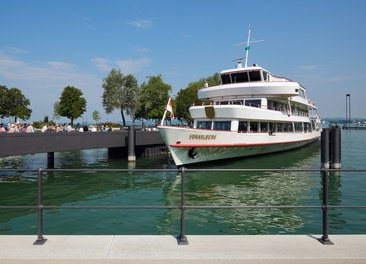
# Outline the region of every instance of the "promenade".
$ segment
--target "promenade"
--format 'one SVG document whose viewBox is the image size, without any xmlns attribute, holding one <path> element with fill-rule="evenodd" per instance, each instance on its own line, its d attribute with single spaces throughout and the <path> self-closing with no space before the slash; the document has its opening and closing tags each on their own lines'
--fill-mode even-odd
<svg viewBox="0 0 366 264">
<path fill-rule="evenodd" d="M 46 263 L 54 264 L 69 263 L 81 264 L 88 263 L 119 263 L 123 264 L 142 263 L 235 263 L 277 263 L 310 263 L 314 264 L 319 263 L 366 263 L 366 235 L 331 235 L 330 239 L 335 245 L 324 245 L 316 240 L 321 236 L 303 235 L 243 235 L 203 236 L 197 235 L 187 236 L 190 245 L 178 245 L 175 237 L 167 235 L 158 236 L 142 235 L 85 235 L 81 236 L 49 235 L 45 237 L 47 241 L 42 245 L 32 245 L 37 236 L 21 235 L 0 235 L 0 263 L 4 264 L 27 263 L 25 264 Z"/>
</svg>

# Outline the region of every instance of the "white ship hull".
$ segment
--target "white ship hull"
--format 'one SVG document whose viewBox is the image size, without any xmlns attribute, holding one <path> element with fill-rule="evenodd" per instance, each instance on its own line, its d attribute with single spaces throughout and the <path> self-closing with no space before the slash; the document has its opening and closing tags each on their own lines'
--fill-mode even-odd
<svg viewBox="0 0 366 264">
<path fill-rule="evenodd" d="M 318 140 L 320 136 L 320 131 L 316 130 L 309 132 L 277 133 L 272 134 L 266 133 L 240 133 L 229 131 L 223 131 L 207 130 L 167 126 L 159 126 L 158 128 L 167 146 L 176 165 L 178 166 L 195 163 L 256 155 L 277 152 L 297 148 Z"/>
</svg>

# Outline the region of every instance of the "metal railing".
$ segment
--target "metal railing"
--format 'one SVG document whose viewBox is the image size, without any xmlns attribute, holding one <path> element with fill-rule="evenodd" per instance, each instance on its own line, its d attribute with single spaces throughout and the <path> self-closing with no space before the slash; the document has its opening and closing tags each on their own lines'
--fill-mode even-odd
<svg viewBox="0 0 366 264">
<path fill-rule="evenodd" d="M 322 209 L 322 237 L 317 240 L 326 245 L 333 244 L 329 238 L 329 233 L 328 210 L 338 208 L 366 208 L 366 205 L 349 206 L 345 205 L 338 206 L 334 205 L 329 205 L 328 196 L 329 174 L 332 172 L 366 172 L 366 169 L 276 169 L 189 169 L 182 167 L 178 169 L 46 169 L 42 168 L 36 169 L 8 169 L 0 168 L 0 172 L 5 171 L 32 172 L 37 172 L 38 196 L 37 205 L 20 205 L 16 206 L 8 205 L 0 205 L 0 209 L 36 209 L 38 214 L 37 221 L 37 239 L 34 244 L 39 245 L 44 244 L 48 239 L 44 238 L 43 225 L 43 211 L 47 209 L 163 209 L 180 210 L 180 229 L 177 239 L 179 245 L 188 245 L 188 240 L 185 231 L 185 211 L 188 209 L 192 210 L 213 209 L 303 209 Z M 68 206 L 62 205 L 58 206 L 52 205 L 44 205 L 43 198 L 43 190 L 42 181 L 44 173 L 49 172 L 126 172 L 130 173 L 137 172 L 176 172 L 180 174 L 181 184 L 179 205 L 158 206 Z M 281 205 L 283 206 L 263 205 L 259 206 L 255 205 L 218 205 L 208 206 L 186 205 L 185 200 L 185 174 L 188 172 L 273 172 L 320 172 L 322 176 L 322 205 Z"/>
</svg>

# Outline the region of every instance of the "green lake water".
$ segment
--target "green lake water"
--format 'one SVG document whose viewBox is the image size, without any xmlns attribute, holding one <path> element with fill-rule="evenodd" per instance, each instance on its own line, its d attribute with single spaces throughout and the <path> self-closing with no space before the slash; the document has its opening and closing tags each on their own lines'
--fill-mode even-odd
<svg viewBox="0 0 366 264">
<path fill-rule="evenodd" d="M 294 171 L 288 172 L 211 172 L 212 169 L 228 168 L 253 169 L 320 169 L 320 143 L 318 142 L 296 150 L 273 154 L 198 165 L 194 168 L 210 169 L 211 171 L 187 172 L 185 177 L 186 205 L 320 205 L 322 196 L 321 177 L 319 171 L 315 172 Z M 180 201 L 180 176 L 175 172 L 47 172 L 44 176 L 44 205 L 178 205 Z M 321 209 L 303 209 L 226 209 L 186 210 L 186 234 L 216 235 L 221 234 L 320 234 L 322 230 Z M 105 209 L 46 209 L 44 213 L 44 234 L 168 234 L 175 235 L 179 234 L 180 210 L 164 209 L 121 209 L 117 210 Z M 37 201 L 37 175 L 33 172 L 20 172 L 8 171 L 0 173 L 0 205 L 35 205 Z M 366 172 L 342 172 L 330 174 L 329 197 L 330 205 L 366 205 Z M 55 168 L 67 169 L 78 168 L 126 169 L 129 165 L 125 159 L 109 159 L 107 149 L 69 152 L 55 153 Z M 366 234 L 366 209 L 337 209 L 329 210 L 329 234 Z M 37 234 L 37 212 L 32 209 L 0 209 L 0 234 Z M 342 131 L 342 168 L 366 169 L 366 131 Z M 34 169 L 47 167 L 47 154 L 37 154 L 0 158 L 0 168 L 27 168 Z M 169 156 L 160 156 L 151 158 L 137 158 L 136 168 L 157 169 L 176 168 Z"/>
</svg>

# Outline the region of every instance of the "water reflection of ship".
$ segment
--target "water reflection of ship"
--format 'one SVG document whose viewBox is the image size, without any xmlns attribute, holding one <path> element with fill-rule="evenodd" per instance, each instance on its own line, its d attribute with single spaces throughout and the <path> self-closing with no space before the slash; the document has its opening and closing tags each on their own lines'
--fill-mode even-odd
<svg viewBox="0 0 366 264">
<path fill-rule="evenodd" d="M 230 206 L 234 205 L 262 206 L 271 205 L 275 206 L 292 205 L 299 205 L 308 192 L 317 185 L 317 178 L 313 177 L 314 173 L 297 171 L 289 172 L 214 172 L 210 171 L 191 172 L 185 174 L 186 205 L 206 205 L 210 206 L 221 205 Z M 233 234 L 284 233 L 295 232 L 306 224 L 298 209 L 205 209 L 199 210 L 187 210 L 186 217 L 187 221 L 186 226 L 187 231 L 200 234 L 211 233 L 213 228 L 220 234 Z M 315 144 L 310 147 L 287 152 L 280 155 L 267 155 L 242 159 L 225 166 L 232 168 L 255 168 L 312 169 L 319 159 L 319 145 Z M 180 179 L 178 178 L 173 188 L 164 190 L 168 204 L 179 204 Z M 165 216 L 164 223 L 179 222 L 179 212 L 170 211 Z M 210 169 L 223 168 L 225 164 L 214 165 L 210 164 Z"/>
</svg>

